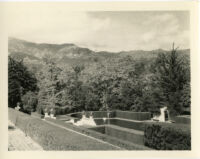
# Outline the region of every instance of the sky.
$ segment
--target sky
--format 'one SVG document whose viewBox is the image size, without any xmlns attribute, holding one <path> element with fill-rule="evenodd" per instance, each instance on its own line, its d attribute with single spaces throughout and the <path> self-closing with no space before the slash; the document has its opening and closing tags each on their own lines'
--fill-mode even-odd
<svg viewBox="0 0 200 159">
<path fill-rule="evenodd" d="M 64 43 L 73 43 L 81 47 L 86 47 L 96 51 L 109 51 L 116 52 L 121 51 L 138 50 L 171 49 L 172 44 L 173 42 L 182 49 L 186 49 L 189 48 L 189 12 L 185 11 L 108 11 L 86 12 L 85 11 L 79 12 L 76 11 L 70 12 L 64 9 L 56 9 L 54 10 L 45 8 L 35 11 L 28 8 L 15 8 L 9 12 L 9 36 L 29 41 L 40 43 L 55 43 L 59 44 Z"/>
</svg>

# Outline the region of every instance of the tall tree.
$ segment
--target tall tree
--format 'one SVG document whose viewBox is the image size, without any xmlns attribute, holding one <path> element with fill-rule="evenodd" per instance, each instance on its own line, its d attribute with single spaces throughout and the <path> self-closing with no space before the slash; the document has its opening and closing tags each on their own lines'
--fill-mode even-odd
<svg viewBox="0 0 200 159">
<path fill-rule="evenodd" d="M 68 72 L 68 79 L 66 80 L 65 97 L 67 101 L 67 104 L 71 106 L 71 110 L 72 109 L 75 111 L 80 111 L 84 109 L 85 107 L 85 103 L 86 91 L 87 91 L 86 87 L 83 86 L 83 82 L 80 79 L 81 72 L 84 70 L 84 66 L 82 65 L 77 65 L 72 68 L 72 72 Z"/>
<path fill-rule="evenodd" d="M 8 62 L 8 106 L 11 107 L 15 107 L 18 102 L 21 102 L 21 98 L 25 93 L 29 91 L 33 91 L 33 92 L 37 90 L 37 81 L 33 73 L 30 72 L 24 65 L 22 59 L 21 61 L 17 61 L 12 58 L 9 55 Z"/>
<path fill-rule="evenodd" d="M 41 112 L 41 110 L 44 110 L 44 108 L 53 108 L 57 106 L 62 106 L 63 104 L 62 96 L 63 94 L 63 87 L 64 87 L 62 82 L 59 78 L 59 74 L 60 75 L 62 70 L 58 67 L 56 65 L 53 58 L 48 56 L 47 56 L 43 59 L 44 61 L 44 65 L 40 72 L 38 76 L 39 80 L 38 87 L 39 87 L 38 100 L 38 111 Z"/>
<path fill-rule="evenodd" d="M 178 48 L 174 49 L 174 43 L 172 49 L 171 53 L 164 53 L 158 55 L 160 56 L 157 57 L 155 65 L 154 64 L 155 69 L 156 79 L 161 92 L 164 96 L 163 103 L 163 105 L 166 105 L 171 110 L 171 114 L 180 114 L 182 111 L 182 107 L 184 106 L 180 103 L 181 97 L 181 93 L 184 88 L 184 85 L 189 82 L 190 82 L 188 76 L 187 71 L 184 65 L 183 60 L 179 55 L 177 51 Z"/>
</svg>

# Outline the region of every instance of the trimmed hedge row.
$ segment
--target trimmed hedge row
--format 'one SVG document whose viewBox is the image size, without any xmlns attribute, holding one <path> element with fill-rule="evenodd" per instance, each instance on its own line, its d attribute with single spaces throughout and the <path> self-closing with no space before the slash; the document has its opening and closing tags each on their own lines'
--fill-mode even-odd
<svg viewBox="0 0 200 159">
<path fill-rule="evenodd" d="M 123 140 L 128 141 L 134 143 L 141 144 L 139 145 L 144 145 L 143 138 L 144 134 L 142 133 L 138 133 L 138 131 L 129 130 L 124 128 L 121 128 L 117 127 L 117 128 L 113 126 L 106 126 L 105 129 L 106 132 L 105 133 L 110 136 L 122 139 Z"/>
<path fill-rule="evenodd" d="M 156 123 L 147 123 L 145 124 L 144 139 L 144 143 L 145 145 L 154 149 L 161 150 L 191 150 L 191 129 L 189 125 L 182 124 Z"/>
<path fill-rule="evenodd" d="M 116 137 L 114 137 L 98 132 L 88 129 L 82 127 L 78 127 L 68 123 L 63 122 L 63 121 L 51 119 L 52 118 L 48 118 L 45 120 L 50 121 L 59 125 L 64 126 L 64 127 L 69 128 L 78 132 L 91 136 L 101 140 L 112 144 L 120 147 L 127 150 L 152 150 L 152 149 L 143 145 L 136 144 L 126 141 L 120 139 L 116 139 Z"/>
<path fill-rule="evenodd" d="M 191 124 L 191 119 L 187 117 L 181 116 L 176 116 L 174 119 L 176 123 L 185 124 Z"/>
<path fill-rule="evenodd" d="M 105 118 L 103 117 L 107 118 L 107 111 L 86 111 L 86 113 L 85 111 L 86 117 L 90 117 L 91 113 L 92 112 L 93 119 L 94 118 Z M 82 118 L 82 112 L 78 112 L 76 113 L 66 114 L 69 116 L 77 118 Z M 115 112 L 109 111 L 110 115 L 108 116 L 111 118 L 115 117 Z"/>
<path fill-rule="evenodd" d="M 120 118 L 134 120 L 139 120 L 141 121 L 146 120 L 150 120 L 151 118 L 151 114 L 148 112 L 136 112 L 124 111 L 120 111 L 116 110 L 118 111 L 109 111 L 110 114 L 109 114 L 109 118 Z M 93 118 L 102 118 L 106 117 L 107 119 L 108 115 L 107 117 L 107 111 L 87 111 L 88 112 L 84 112 L 86 113 L 86 117 L 89 117 L 91 113 L 92 112 Z M 82 117 L 82 113 L 80 112 L 78 112 L 76 113 L 67 114 L 71 116 L 71 117 L 80 118 Z"/>
<path fill-rule="evenodd" d="M 120 127 L 118 127 L 111 125 L 105 125 L 107 126 L 103 126 L 93 127 L 89 129 L 102 133 L 103 134 L 104 134 L 114 137 L 127 141 L 134 143 L 141 144 L 139 145 L 144 145 L 143 138 L 144 135 L 143 132 L 136 131 Z"/>
<path fill-rule="evenodd" d="M 110 145 L 98 142 L 94 140 L 84 136 L 75 133 L 70 131 L 65 130 L 56 126 L 54 126 L 40 119 L 34 118 L 21 112 L 19 112 L 15 110 L 9 109 L 9 120 L 10 120 L 17 125 L 16 126 L 22 130 L 23 132 L 29 136 L 35 141 L 42 146 L 44 150 L 119 150 L 119 149 Z"/>
<path fill-rule="evenodd" d="M 120 119 L 116 119 L 114 118 L 105 120 L 105 121 L 102 119 L 101 118 L 99 119 L 94 118 L 94 120 L 97 126 L 98 125 L 110 124 L 126 128 L 133 129 L 141 131 L 144 131 L 144 122 L 142 121 L 132 121 Z M 62 117 L 58 117 L 59 120 L 62 120 Z"/>
<path fill-rule="evenodd" d="M 120 126 L 126 128 L 133 129 L 141 131 L 145 131 L 144 130 L 145 127 L 144 122 L 130 121 L 127 120 L 113 119 L 108 120 L 110 121 L 110 124 Z"/>
<path fill-rule="evenodd" d="M 117 111 L 119 110 L 115 111 L 115 117 L 117 118 L 121 118 L 133 120 L 139 120 L 141 121 L 146 120 L 150 120 L 151 118 L 151 114 L 148 112 L 137 112 L 123 111 Z"/>
<path fill-rule="evenodd" d="M 107 118 L 108 116 L 108 112 L 107 111 L 87 111 L 86 113 L 86 117 L 89 117 L 91 113 L 92 112 L 93 119 L 94 118 Z M 109 118 L 111 118 L 115 117 L 115 112 L 111 111 L 109 111 L 110 115 L 109 113 Z"/>
<path fill-rule="evenodd" d="M 45 149 L 43 150 L 114 150 L 119 149 L 114 147 L 107 144 L 104 144 L 83 136 L 77 134 L 63 129 L 52 125 L 40 119 L 34 118 L 29 115 L 23 113 L 10 108 L 9 109 L 9 120 L 10 120 L 19 128 Z M 91 130 L 79 127 L 69 124 L 67 124 L 61 121 L 52 119 L 47 117 L 47 121 L 51 121 L 51 122 L 62 126 L 76 131 L 96 138 L 107 142 L 120 147 L 123 149 L 132 150 L 149 150 L 149 148 L 141 145 L 134 144 L 120 140 L 115 140 L 117 139 Z"/>
</svg>

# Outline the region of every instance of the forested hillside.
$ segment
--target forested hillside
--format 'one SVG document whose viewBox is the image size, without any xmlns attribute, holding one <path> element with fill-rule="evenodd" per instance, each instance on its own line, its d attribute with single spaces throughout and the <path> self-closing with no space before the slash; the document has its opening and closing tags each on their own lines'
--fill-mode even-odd
<svg viewBox="0 0 200 159">
<path fill-rule="evenodd" d="M 117 109 L 124 110 L 158 112 L 159 108 L 163 106 L 168 106 L 172 114 L 182 114 L 186 108 L 190 108 L 190 50 L 180 50 L 173 48 L 167 51 L 161 49 L 149 51 L 138 50 L 134 51 L 122 51 L 117 53 L 105 52 L 107 51 L 97 52 L 93 51 L 87 48 L 82 48 L 72 44 L 38 44 L 12 38 L 10 38 L 8 46 L 9 48 L 9 106 L 14 108 L 19 101 L 27 111 L 37 111 L 41 113 L 45 110 L 52 108 L 56 110 L 62 109 L 66 113 L 85 110 L 113 110 Z M 28 82 L 23 84 L 24 79 L 27 81 L 35 81 L 35 83 Z M 23 73 L 17 73 L 24 69 Z M 20 92 L 22 89 L 27 91 Z M 15 91 L 17 93 L 11 93 Z"/>
</svg>

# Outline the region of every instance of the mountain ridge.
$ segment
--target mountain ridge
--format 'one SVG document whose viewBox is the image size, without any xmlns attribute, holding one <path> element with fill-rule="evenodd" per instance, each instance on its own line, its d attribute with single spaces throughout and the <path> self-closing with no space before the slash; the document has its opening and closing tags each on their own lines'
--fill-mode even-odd
<svg viewBox="0 0 200 159">
<path fill-rule="evenodd" d="M 42 43 L 36 43 L 11 37 L 8 40 L 8 51 L 10 55 L 16 58 L 21 59 L 27 59 L 30 63 L 32 59 L 35 62 L 42 60 L 42 58 L 49 54 L 54 57 L 58 61 L 56 62 L 67 63 L 74 63 L 83 61 L 88 62 L 94 61 L 105 60 L 109 58 L 115 58 L 127 56 L 131 56 L 136 59 L 146 58 L 150 59 L 156 57 L 158 53 L 163 52 L 169 52 L 169 51 L 161 49 L 151 50 L 152 51 L 138 50 L 122 51 L 118 52 L 100 51 L 94 51 L 88 48 L 83 48 L 71 43 L 56 44 Z M 179 50 L 180 53 L 188 54 L 190 51 L 190 49 L 186 49 L 182 50 Z"/>
</svg>

